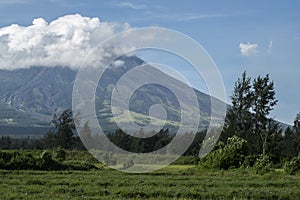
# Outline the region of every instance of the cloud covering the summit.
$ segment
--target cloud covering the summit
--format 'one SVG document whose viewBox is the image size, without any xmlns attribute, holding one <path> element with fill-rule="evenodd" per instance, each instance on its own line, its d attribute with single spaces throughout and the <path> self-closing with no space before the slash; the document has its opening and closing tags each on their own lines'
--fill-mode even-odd
<svg viewBox="0 0 300 200">
<path fill-rule="evenodd" d="M 15 24 L 0 28 L 0 69 L 12 69 L 25 68 L 33 66 L 45 66 L 49 67 L 58 66 L 65 66 L 77 69 L 85 59 L 88 54 L 102 41 L 115 34 L 124 30 L 127 30 L 131 27 L 126 23 L 121 24 L 117 23 L 102 22 L 97 18 L 84 17 L 78 14 L 62 16 L 50 22 L 48 22 L 42 18 L 37 18 L 32 21 L 32 25 L 26 26 L 22 26 Z M 101 59 L 101 56 L 106 56 L 102 53 L 95 55 L 94 59 Z M 89 62 L 94 62 L 92 58 Z"/>
</svg>

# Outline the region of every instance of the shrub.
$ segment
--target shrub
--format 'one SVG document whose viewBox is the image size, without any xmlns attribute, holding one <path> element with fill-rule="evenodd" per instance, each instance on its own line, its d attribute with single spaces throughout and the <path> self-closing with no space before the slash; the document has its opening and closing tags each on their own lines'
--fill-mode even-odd
<svg viewBox="0 0 300 200">
<path fill-rule="evenodd" d="M 200 165 L 207 168 L 222 169 L 236 168 L 240 167 L 243 163 L 245 158 L 244 153 L 245 155 L 245 145 L 247 141 L 243 139 L 236 136 L 234 136 L 229 138 L 228 137 L 226 145 L 222 148 L 223 144 L 218 146 L 222 147 L 213 151 L 208 155 L 200 161 Z"/>
<path fill-rule="evenodd" d="M 54 158 L 59 161 L 61 162 L 65 160 L 66 158 L 66 151 L 64 149 L 60 148 L 58 148 L 58 149 L 54 151 Z"/>
<path fill-rule="evenodd" d="M 17 152 L 13 152 L 13 153 L 10 160 L 7 165 L 7 168 L 10 169 L 18 170 L 27 169 L 35 169 L 35 158 L 30 154 L 21 153 Z"/>
<path fill-rule="evenodd" d="M 298 174 L 296 173 L 300 172 L 300 155 L 297 156 L 299 157 L 295 157 L 290 161 L 286 162 L 284 166 L 284 169 L 288 174 L 293 175 Z"/>
<path fill-rule="evenodd" d="M 130 160 L 124 163 L 123 164 L 123 168 L 121 169 L 126 169 L 132 167 L 134 165 L 134 161 L 132 160 Z"/>
<path fill-rule="evenodd" d="M 43 151 L 40 156 L 41 157 L 37 159 L 36 165 L 38 169 L 43 170 L 60 170 L 65 168 L 62 164 L 52 159 L 52 156 L 50 152 L 48 151 Z"/>
<path fill-rule="evenodd" d="M 71 162 L 63 164 L 56 160 L 54 160 L 50 151 L 45 150 L 40 153 L 35 155 L 35 152 L 17 151 L 0 151 L 0 169 L 15 170 L 64 170 L 68 169 L 73 170 L 82 170 L 99 169 L 92 164 L 87 160 L 85 161 Z M 64 153 L 58 155 L 57 152 L 54 152 L 54 156 L 59 157 L 57 158 L 63 159 Z"/>
<path fill-rule="evenodd" d="M 115 166 L 117 163 L 116 157 L 114 156 L 112 152 L 107 152 L 109 153 L 105 153 L 102 157 L 103 160 L 106 165 L 108 165 Z"/>
<path fill-rule="evenodd" d="M 64 163 L 65 169 L 70 170 L 86 170 L 99 169 L 101 169 L 92 164 L 88 162 L 72 161 L 70 162 L 68 162 Z"/>
<path fill-rule="evenodd" d="M 199 158 L 198 156 L 183 156 L 179 157 L 174 163 L 171 164 L 184 165 L 194 165 L 198 164 L 200 159 Z"/>
<path fill-rule="evenodd" d="M 253 167 L 256 162 L 258 158 L 258 156 L 256 155 L 250 155 L 246 156 L 244 161 L 242 165 L 242 167 L 246 168 L 250 168 Z"/>
<path fill-rule="evenodd" d="M 269 155 L 264 155 L 266 156 L 261 155 L 257 158 L 256 162 L 253 167 L 254 167 L 254 168 L 256 172 L 256 174 L 258 174 L 262 175 L 271 171 L 274 170 L 274 166 L 273 163 L 272 163 Z"/>
<path fill-rule="evenodd" d="M 0 151 L 0 167 L 1 169 L 5 169 L 7 168 L 7 164 L 9 163 L 11 159 L 11 155 L 10 154 L 6 152 Z"/>
</svg>

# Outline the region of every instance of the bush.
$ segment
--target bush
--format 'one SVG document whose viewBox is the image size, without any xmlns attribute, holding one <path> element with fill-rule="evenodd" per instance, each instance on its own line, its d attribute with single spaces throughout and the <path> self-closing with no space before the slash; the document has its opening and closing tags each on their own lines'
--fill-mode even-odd
<svg viewBox="0 0 300 200">
<path fill-rule="evenodd" d="M 239 168 L 243 163 L 245 158 L 244 153 L 245 155 L 245 145 L 247 141 L 243 139 L 236 136 L 234 136 L 229 138 L 228 137 L 226 145 L 222 148 L 223 145 L 217 145 L 221 147 L 220 148 L 213 151 L 208 155 L 200 161 L 200 165 L 201 165 L 206 168 L 220 169 L 224 169 L 226 170 L 232 168 Z"/>
<path fill-rule="evenodd" d="M 10 160 L 7 165 L 7 168 L 10 169 L 18 170 L 27 169 L 31 169 L 29 170 L 35 169 L 35 162 L 36 162 L 34 157 L 30 154 L 21 153 L 17 152 L 13 152 L 13 153 Z"/>
<path fill-rule="evenodd" d="M 250 155 L 246 156 L 244 161 L 242 165 L 243 168 L 252 168 L 255 164 L 258 158 L 258 156 L 256 155 Z"/>
<path fill-rule="evenodd" d="M 10 161 L 11 159 L 11 155 L 6 152 L 0 151 L 0 168 L 2 169 L 6 169 L 7 165 Z"/>
<path fill-rule="evenodd" d="M 83 161 L 79 162 L 81 161 L 74 161 L 76 162 L 72 161 L 67 161 L 69 162 L 64 163 L 65 169 L 68 170 L 84 170 L 84 171 L 88 170 L 97 169 L 102 169 L 100 168 L 99 168 L 92 164 L 88 162 Z"/>
<path fill-rule="evenodd" d="M 269 155 L 264 155 L 266 156 L 261 155 L 257 158 L 256 162 L 253 167 L 254 167 L 254 168 L 256 172 L 256 174 L 258 174 L 262 175 L 269 172 L 274 170 L 274 166 L 273 163 L 272 163 Z"/>
<path fill-rule="evenodd" d="M 171 164 L 180 165 L 195 165 L 199 163 L 200 158 L 197 156 L 183 156 L 179 157 L 174 163 Z"/>
<path fill-rule="evenodd" d="M 102 157 L 104 164 L 108 165 L 109 166 L 114 166 L 118 163 L 117 162 L 116 158 L 112 152 L 107 152 L 109 153 L 105 153 Z"/>
<path fill-rule="evenodd" d="M 133 166 L 134 166 L 134 161 L 132 160 L 130 160 L 124 163 L 123 164 L 123 168 L 121 169 L 127 169 Z"/>
<path fill-rule="evenodd" d="M 38 169 L 43 170 L 61 170 L 65 168 L 62 164 L 52 159 L 52 156 L 50 152 L 48 151 L 43 151 L 40 156 L 41 157 L 37 159 L 36 165 Z"/>
<path fill-rule="evenodd" d="M 298 157 L 294 157 L 291 161 L 286 162 L 284 166 L 284 169 L 288 174 L 293 175 L 298 174 L 296 173 L 300 172 L 300 154 Z"/>
<path fill-rule="evenodd" d="M 65 160 L 66 158 L 66 151 L 64 149 L 60 148 L 58 148 L 58 149 L 54 151 L 54 158 L 59 161 L 61 162 Z"/>
<path fill-rule="evenodd" d="M 20 151 L 10 151 L 8 152 L 0 152 L 0 167 L 1 169 L 14 170 L 37 170 L 35 169 L 41 170 L 56 169 L 61 168 L 62 165 L 52 160 L 51 154 L 48 152 L 43 152 L 40 157 L 34 157 L 31 153 Z"/>
<path fill-rule="evenodd" d="M 83 161 L 67 162 L 64 164 L 56 160 L 54 160 L 50 151 L 44 150 L 46 151 L 39 152 L 29 151 L 31 152 L 25 151 L 0 151 L 0 169 L 13 170 L 64 170 L 68 169 L 73 170 L 82 170 L 99 169 L 95 165 L 91 164 L 88 160 Z M 62 160 L 65 152 L 61 153 L 60 149 L 58 152 L 54 152 L 54 156 L 58 158 Z"/>
</svg>

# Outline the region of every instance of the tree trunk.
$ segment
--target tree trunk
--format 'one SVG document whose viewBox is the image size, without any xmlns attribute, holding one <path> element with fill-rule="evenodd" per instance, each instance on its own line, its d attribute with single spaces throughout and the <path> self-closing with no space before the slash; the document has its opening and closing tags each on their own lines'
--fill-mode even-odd
<svg viewBox="0 0 300 200">
<path fill-rule="evenodd" d="M 268 135 L 266 135 L 264 139 L 262 148 L 263 152 L 262 153 L 263 157 L 265 157 L 267 149 L 267 139 Z"/>
</svg>

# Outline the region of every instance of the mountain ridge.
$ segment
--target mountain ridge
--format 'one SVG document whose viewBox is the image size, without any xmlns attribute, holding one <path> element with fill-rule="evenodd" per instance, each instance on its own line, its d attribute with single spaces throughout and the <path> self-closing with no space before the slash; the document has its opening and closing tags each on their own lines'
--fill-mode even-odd
<svg viewBox="0 0 300 200">
<path fill-rule="evenodd" d="M 14 134 L 22 135 L 21 130 L 28 130 L 26 134 L 30 132 L 30 128 L 32 128 L 32 135 L 38 135 L 45 134 L 50 127 L 50 123 L 52 114 L 61 112 L 66 109 L 71 109 L 72 105 L 72 90 L 77 71 L 67 67 L 32 67 L 27 69 L 7 70 L 0 70 L 0 83 L 2 87 L 0 90 L 0 135 L 6 135 Z M 168 128 L 176 128 L 177 124 L 180 120 L 180 106 L 174 95 L 168 88 L 157 84 L 150 84 L 140 88 L 133 94 L 130 104 L 130 109 L 132 116 L 138 120 L 141 125 L 147 125 L 150 121 L 148 114 L 151 105 L 158 104 L 162 104 L 166 110 L 168 118 L 166 122 Z M 136 67 L 146 63 L 141 59 L 135 56 L 122 56 L 117 59 L 121 65 L 111 65 L 104 71 L 103 75 L 99 81 L 96 93 L 96 105 L 97 115 L 100 125 L 104 127 L 105 131 L 113 131 L 118 127 L 113 118 L 117 117 L 127 123 L 126 119 L 122 119 L 123 115 L 113 117 L 110 106 L 112 91 L 118 80 L 127 72 Z M 191 110 L 200 109 L 201 121 L 198 127 L 202 129 L 208 126 L 211 107 L 211 100 L 210 96 L 195 89 L 193 89 L 197 97 L 199 108 L 190 107 Z M 144 76 L 159 76 L 163 79 L 171 81 L 174 86 L 180 89 L 186 87 L 185 84 L 149 65 L 148 65 Z M 211 98 L 221 105 L 225 103 L 213 98 Z M 130 80 L 128 85 L 134 84 L 134 80 Z"/>
</svg>

